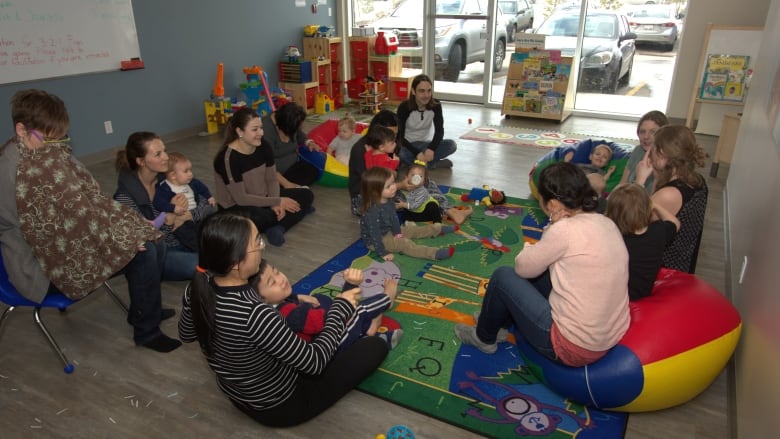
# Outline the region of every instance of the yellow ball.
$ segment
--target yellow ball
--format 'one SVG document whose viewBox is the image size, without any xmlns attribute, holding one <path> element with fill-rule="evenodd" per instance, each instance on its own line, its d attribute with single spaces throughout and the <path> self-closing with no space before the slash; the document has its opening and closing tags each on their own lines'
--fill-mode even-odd
<svg viewBox="0 0 780 439">
<path fill-rule="evenodd" d="M 386 438 L 385 434 L 379 434 L 374 438 L 377 439 L 386 439 Z"/>
</svg>

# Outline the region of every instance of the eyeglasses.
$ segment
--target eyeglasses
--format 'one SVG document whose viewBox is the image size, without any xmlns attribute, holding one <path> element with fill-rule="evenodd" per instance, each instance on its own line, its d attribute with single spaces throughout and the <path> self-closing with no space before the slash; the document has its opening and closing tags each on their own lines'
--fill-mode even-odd
<svg viewBox="0 0 780 439">
<path fill-rule="evenodd" d="M 38 131 L 33 130 L 29 132 L 43 144 L 60 143 L 66 143 L 71 141 L 71 139 L 67 133 L 64 137 L 57 139 L 47 137 L 43 137 Z"/>
<path fill-rule="evenodd" d="M 260 251 L 265 249 L 266 245 L 264 240 L 263 240 L 261 235 L 258 234 L 257 241 L 256 239 L 257 244 L 257 248 L 250 250 L 247 251 L 247 253 L 251 253 Z"/>
</svg>

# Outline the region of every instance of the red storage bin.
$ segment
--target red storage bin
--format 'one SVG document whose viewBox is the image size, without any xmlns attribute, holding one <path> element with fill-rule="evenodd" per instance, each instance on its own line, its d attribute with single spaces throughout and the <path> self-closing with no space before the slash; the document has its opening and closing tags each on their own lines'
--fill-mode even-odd
<svg viewBox="0 0 780 439">
<path fill-rule="evenodd" d="M 317 87 L 314 87 L 306 89 L 306 108 L 313 108 L 315 105 L 315 101 L 316 93 L 318 92 L 318 88 Z"/>
<path fill-rule="evenodd" d="M 368 41 L 350 41 L 351 54 L 353 61 L 358 60 L 367 60 L 369 53 L 369 45 Z"/>
<path fill-rule="evenodd" d="M 408 81 L 404 80 L 405 81 L 392 81 L 391 85 L 394 93 L 398 98 L 402 99 L 406 99 L 409 94 L 409 86 Z"/>
<path fill-rule="evenodd" d="M 381 61 L 372 61 L 371 66 L 374 79 L 381 80 L 389 76 L 388 71 L 388 63 Z"/>
<path fill-rule="evenodd" d="M 353 60 L 352 71 L 353 69 L 353 76 L 358 79 L 362 81 L 365 77 L 369 75 L 368 64 L 367 62 L 357 62 Z"/>
<path fill-rule="evenodd" d="M 358 99 L 361 97 L 358 95 L 364 91 L 363 80 L 361 79 L 351 79 L 347 81 L 348 91 L 348 96 L 353 99 Z"/>
</svg>

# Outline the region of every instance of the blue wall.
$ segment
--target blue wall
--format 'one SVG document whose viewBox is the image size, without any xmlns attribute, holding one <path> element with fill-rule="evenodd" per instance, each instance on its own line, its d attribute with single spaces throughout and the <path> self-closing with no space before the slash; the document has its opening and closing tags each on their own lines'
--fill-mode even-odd
<svg viewBox="0 0 780 439">
<path fill-rule="evenodd" d="M 306 7 L 295 7 L 295 0 L 228 0 L 220 2 L 201 0 L 133 0 L 133 6 L 141 54 L 146 68 L 142 70 L 107 72 L 4 85 L 0 86 L 0 139 L 6 139 L 13 134 L 9 104 L 10 98 L 16 91 L 29 88 L 39 88 L 60 96 L 65 102 L 70 113 L 72 145 L 76 156 L 88 155 L 123 145 L 128 135 L 134 131 L 145 130 L 165 134 L 205 124 L 203 100 L 209 98 L 215 80 L 217 63 L 225 63 L 224 85 L 226 95 L 235 96 L 239 93 L 238 84 L 246 79 L 241 70 L 244 66 L 259 65 L 268 73 L 271 84 L 278 82 L 278 62 L 289 44 L 302 47 L 303 26 L 313 24 L 335 26 L 336 0 L 327 0 L 327 4 L 319 5 L 317 14 L 312 14 L 311 5 L 318 0 L 306 0 Z M 112 121 L 114 133 L 106 136 L 103 123 L 106 119 Z M 328 17 L 328 8 L 332 8 L 332 16 Z"/>
</svg>

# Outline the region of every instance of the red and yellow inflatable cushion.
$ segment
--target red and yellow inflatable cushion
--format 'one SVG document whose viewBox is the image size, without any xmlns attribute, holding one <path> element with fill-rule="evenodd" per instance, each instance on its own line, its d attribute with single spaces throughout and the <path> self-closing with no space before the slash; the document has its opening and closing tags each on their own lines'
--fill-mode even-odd
<svg viewBox="0 0 780 439">
<path fill-rule="evenodd" d="M 604 409 L 629 412 L 643 412 L 663 409 L 687 402 L 706 389 L 718 376 L 735 350 L 741 331 L 741 319 L 733 305 L 715 288 L 693 275 L 663 268 L 657 279 L 651 296 L 630 303 L 631 325 L 621 341 L 604 358 L 588 366 L 576 368 L 555 363 L 540 355 L 516 333 L 518 348 L 534 374 L 555 392 L 574 401 Z"/>
</svg>

